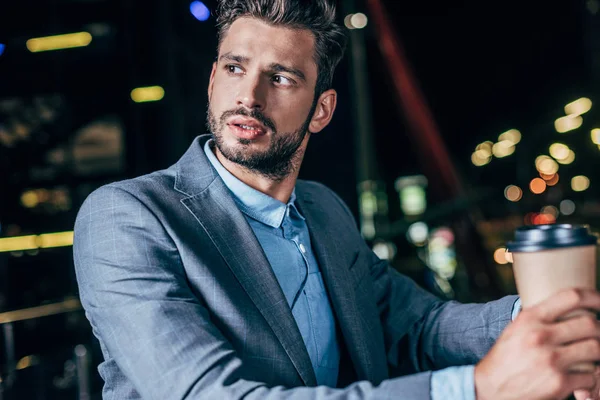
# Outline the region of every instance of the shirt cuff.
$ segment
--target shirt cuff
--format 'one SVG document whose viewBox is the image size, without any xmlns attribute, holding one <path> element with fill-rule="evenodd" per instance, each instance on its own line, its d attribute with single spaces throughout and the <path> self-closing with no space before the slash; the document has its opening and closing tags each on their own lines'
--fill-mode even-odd
<svg viewBox="0 0 600 400">
<path fill-rule="evenodd" d="M 513 306 L 512 314 L 512 321 L 514 321 L 517 317 L 519 313 L 521 310 L 521 301 L 519 297 L 515 302 Z"/>
<path fill-rule="evenodd" d="M 475 400 L 474 368 L 473 364 L 468 366 L 452 367 L 433 372 L 431 379 L 431 396 L 432 400 Z"/>
</svg>

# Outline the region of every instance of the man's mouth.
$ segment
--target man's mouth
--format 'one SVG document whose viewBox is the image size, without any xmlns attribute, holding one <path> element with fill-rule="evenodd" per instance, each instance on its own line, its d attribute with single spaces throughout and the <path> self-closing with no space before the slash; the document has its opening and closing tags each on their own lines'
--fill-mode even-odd
<svg viewBox="0 0 600 400">
<path fill-rule="evenodd" d="M 246 117 L 242 116 L 237 116 L 230 119 L 230 120 L 227 124 L 236 135 L 245 139 L 254 139 L 267 133 L 267 128 L 262 124 L 253 118 Z"/>
</svg>

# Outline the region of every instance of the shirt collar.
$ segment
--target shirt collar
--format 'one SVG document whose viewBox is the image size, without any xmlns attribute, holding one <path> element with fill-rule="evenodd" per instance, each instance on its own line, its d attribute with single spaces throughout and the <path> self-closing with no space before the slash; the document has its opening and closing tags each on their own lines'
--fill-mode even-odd
<svg viewBox="0 0 600 400">
<path fill-rule="evenodd" d="M 262 223 L 275 228 L 279 228 L 284 220 L 288 206 L 290 209 L 295 211 L 300 218 L 304 219 L 298 211 L 294 204 L 296 197 L 294 188 L 287 204 L 271 197 L 249 186 L 237 178 L 226 169 L 217 158 L 212 149 L 214 142 L 211 138 L 204 144 L 204 150 L 209 160 L 225 184 L 232 193 L 235 201 L 241 211 L 250 217 Z"/>
</svg>

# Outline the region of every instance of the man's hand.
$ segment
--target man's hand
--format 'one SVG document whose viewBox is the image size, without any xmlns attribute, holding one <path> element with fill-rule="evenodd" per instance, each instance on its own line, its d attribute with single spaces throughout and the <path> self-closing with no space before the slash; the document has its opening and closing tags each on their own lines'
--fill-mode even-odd
<svg viewBox="0 0 600 400">
<path fill-rule="evenodd" d="M 550 400 L 565 399 L 576 390 L 591 390 L 595 384 L 594 373 L 570 373 L 569 368 L 578 363 L 600 361 L 600 325 L 594 316 L 584 315 L 561 321 L 560 318 L 575 310 L 589 310 L 600 311 L 600 292 L 588 289 L 568 289 L 537 305 L 522 311 L 514 322 L 507 327 L 489 353 L 475 368 L 475 385 L 477 400 Z"/>
</svg>

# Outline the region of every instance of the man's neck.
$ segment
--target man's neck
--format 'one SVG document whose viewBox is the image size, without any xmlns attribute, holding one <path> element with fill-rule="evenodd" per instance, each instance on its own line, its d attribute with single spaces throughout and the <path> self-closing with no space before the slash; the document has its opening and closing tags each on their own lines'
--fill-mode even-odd
<svg viewBox="0 0 600 400">
<path fill-rule="evenodd" d="M 238 179 L 247 185 L 284 203 L 288 202 L 294 189 L 298 176 L 299 168 L 294 168 L 292 172 L 281 181 L 276 181 L 257 173 L 251 171 L 229 160 L 215 147 L 212 149 L 222 166 Z"/>
</svg>

